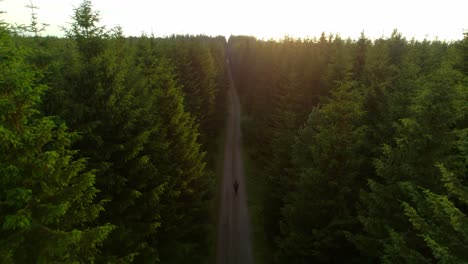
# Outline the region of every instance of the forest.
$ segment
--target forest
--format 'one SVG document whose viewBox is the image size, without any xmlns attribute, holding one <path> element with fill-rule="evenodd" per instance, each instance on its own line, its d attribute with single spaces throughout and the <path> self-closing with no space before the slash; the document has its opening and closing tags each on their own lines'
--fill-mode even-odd
<svg viewBox="0 0 468 264">
<path fill-rule="evenodd" d="M 224 37 L 213 38 L 201 36 L 175 36 L 162 39 L 151 36 L 132 38 L 123 37 L 121 28 L 110 29 L 100 26 L 100 16 L 89 1 L 85 1 L 74 10 L 73 21 L 66 30 L 66 38 L 40 37 L 40 24 L 34 18 L 31 24 L 20 28 L 3 22 L 0 28 L 0 263 L 179 263 L 203 263 L 212 250 L 216 217 L 213 213 L 215 190 L 214 164 L 217 152 L 216 141 L 208 140 L 218 137 L 223 125 L 223 106 L 225 82 L 225 52 L 226 41 Z"/>
<path fill-rule="evenodd" d="M 452 42 L 408 40 L 395 30 L 390 37 L 370 40 L 364 34 L 357 40 L 343 39 L 336 35 L 323 35 L 318 39 L 301 40 L 286 38 L 281 41 L 265 41 L 246 36 L 230 37 L 229 42 L 232 71 L 243 102 L 244 117 L 243 121 L 244 139 L 253 167 L 247 177 L 253 177 L 253 192 L 261 193 L 256 204 L 257 229 L 255 235 L 259 263 L 468 263 L 468 33 L 460 41 Z"/>
<path fill-rule="evenodd" d="M 369 39 L 363 33 L 357 41 L 323 33 L 319 38 L 305 39 L 260 40 L 250 36 L 215 37 L 186 35 L 125 37 L 121 27 L 109 28 L 100 25 L 101 16 L 89 0 L 84 0 L 73 12 L 72 22 L 64 29 L 65 37 L 42 36 L 42 27 L 33 11 L 30 25 L 12 25 L 0 19 L 0 263 L 213 263 L 215 258 L 219 189 L 219 166 L 227 113 L 226 93 L 231 72 L 242 106 L 242 129 L 246 160 L 250 161 L 247 173 L 249 201 L 253 222 L 254 255 L 257 263 L 467 263 L 468 256 L 468 33 L 461 34 L 460 40 L 451 42 L 407 39 L 396 29 L 389 38 Z"/>
</svg>

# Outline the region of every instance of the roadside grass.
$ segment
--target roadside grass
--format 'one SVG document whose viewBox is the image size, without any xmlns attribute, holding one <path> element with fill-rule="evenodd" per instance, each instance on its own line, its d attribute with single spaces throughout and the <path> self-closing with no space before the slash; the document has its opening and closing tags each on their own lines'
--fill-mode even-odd
<svg viewBox="0 0 468 264">
<path fill-rule="evenodd" d="M 269 247 L 268 237 L 265 228 L 265 220 L 263 202 L 265 195 L 265 181 L 259 172 L 254 161 L 249 153 L 250 153 L 248 146 L 243 143 L 243 155 L 245 172 L 247 193 L 247 203 L 251 226 L 251 235 L 254 259 L 254 263 L 259 264 L 267 264 L 272 263 L 271 254 Z"/>
</svg>

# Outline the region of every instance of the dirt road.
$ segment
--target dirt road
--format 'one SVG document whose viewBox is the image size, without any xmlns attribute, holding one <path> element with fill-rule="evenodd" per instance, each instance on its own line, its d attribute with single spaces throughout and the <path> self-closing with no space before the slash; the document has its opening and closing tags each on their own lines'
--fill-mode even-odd
<svg viewBox="0 0 468 264">
<path fill-rule="evenodd" d="M 240 122 L 241 116 L 240 105 L 237 93 L 235 89 L 230 70 L 229 72 L 230 84 L 228 92 L 228 105 L 229 115 L 227 120 L 227 124 L 223 171 L 223 177 L 221 185 L 221 192 L 217 256 L 217 264 L 253 264 L 252 249 L 250 234 L 249 216 L 248 215 L 243 161 L 242 156 L 242 148 Z M 234 191 L 234 180 L 238 181 L 239 185 L 237 196 Z"/>
</svg>

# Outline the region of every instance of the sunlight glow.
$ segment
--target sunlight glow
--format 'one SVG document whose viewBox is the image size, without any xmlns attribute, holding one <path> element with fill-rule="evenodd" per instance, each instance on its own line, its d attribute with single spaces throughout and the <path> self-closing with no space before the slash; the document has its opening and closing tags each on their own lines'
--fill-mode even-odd
<svg viewBox="0 0 468 264">
<path fill-rule="evenodd" d="M 131 1 L 115 0 L 93 0 L 94 8 L 100 11 L 103 24 L 110 27 L 121 24 L 126 35 L 140 36 L 143 32 L 160 36 L 175 34 L 240 35 L 252 35 L 262 38 L 280 38 L 286 35 L 300 38 L 319 36 L 321 32 L 338 33 L 343 37 L 357 38 L 362 30 L 370 38 L 386 37 L 396 28 L 408 38 L 429 39 L 455 40 L 462 38 L 464 30 L 468 30 L 468 17 L 465 13 L 468 8 L 468 1 L 464 0 L 412 0 L 382 0 L 378 1 L 364 0 L 349 1 L 343 0 L 291 0 L 287 1 L 271 0 L 200 0 L 196 1 L 190 0 L 135 0 Z M 45 34 L 63 35 L 60 27 L 67 26 L 74 7 L 78 6 L 82 0 L 33 0 L 33 4 L 41 8 L 37 11 L 39 22 L 50 24 Z M 7 23 L 29 24 L 30 10 L 24 7 L 30 0 L 4 0 L 0 5 L 0 10 L 8 12 L 1 16 Z"/>
</svg>

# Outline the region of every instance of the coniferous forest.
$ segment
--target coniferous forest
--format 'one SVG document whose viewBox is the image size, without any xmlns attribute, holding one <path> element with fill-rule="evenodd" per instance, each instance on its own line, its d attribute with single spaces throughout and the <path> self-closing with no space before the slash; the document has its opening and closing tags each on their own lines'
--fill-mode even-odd
<svg viewBox="0 0 468 264">
<path fill-rule="evenodd" d="M 227 113 L 226 109 L 230 70 L 242 104 L 242 125 L 245 159 L 250 161 L 247 173 L 249 200 L 253 222 L 254 260 L 261 263 L 468 263 L 468 33 L 453 42 L 408 39 L 396 30 L 388 38 L 370 39 L 363 34 L 355 40 L 325 34 L 313 39 L 260 40 L 249 36 L 214 37 L 185 35 L 125 37 L 122 29 L 101 26 L 99 13 L 88 0 L 75 8 L 64 37 L 43 36 L 37 18 L 33 15 L 31 25 L 21 26 L 0 22 L 0 263 L 213 263 L 215 254 L 219 195 L 219 166 Z"/>
<path fill-rule="evenodd" d="M 74 12 L 73 21 L 66 30 L 66 38 L 29 36 L 18 33 L 18 29 L 2 23 L 0 35 L 1 99 L 0 154 L 0 263 L 155 263 L 202 263 L 211 249 L 214 218 L 212 214 L 215 180 L 208 151 L 215 149 L 209 139 L 217 136 L 219 129 L 223 124 L 222 102 L 225 88 L 225 38 L 177 36 L 163 39 L 147 36 L 136 38 L 124 38 L 120 28 L 109 29 L 99 26 L 100 16 L 89 1 L 84 1 Z"/>
<path fill-rule="evenodd" d="M 357 40 L 345 40 L 337 36 L 323 34 L 319 39 L 303 40 L 261 41 L 251 37 L 232 37 L 229 41 L 232 68 L 244 107 L 244 140 L 255 167 L 250 177 L 262 184 L 259 204 L 260 232 L 265 250 L 261 260 L 266 263 L 468 263 L 468 34 L 460 41 L 452 43 L 408 40 L 395 30 L 390 38 L 371 41 L 363 35 Z"/>
</svg>

